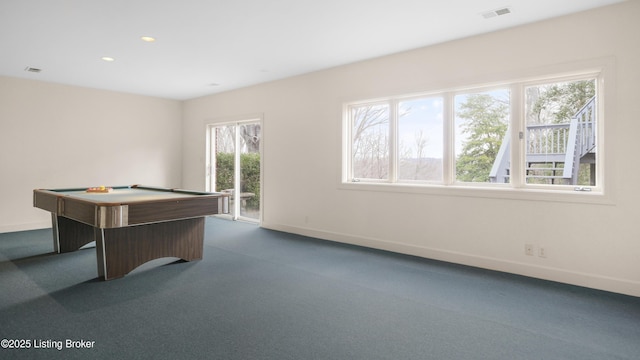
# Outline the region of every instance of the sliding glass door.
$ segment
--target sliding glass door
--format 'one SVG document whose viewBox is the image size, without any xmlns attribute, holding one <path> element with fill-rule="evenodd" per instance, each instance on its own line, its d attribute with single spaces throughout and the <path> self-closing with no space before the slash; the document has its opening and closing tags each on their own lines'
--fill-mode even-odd
<svg viewBox="0 0 640 360">
<path fill-rule="evenodd" d="M 258 222 L 260 218 L 260 200 L 261 126 L 261 121 L 256 119 L 220 125 L 210 125 L 208 129 L 209 150 L 207 180 L 209 191 L 225 192 L 230 194 L 230 216 L 234 219 L 250 220 Z"/>
</svg>

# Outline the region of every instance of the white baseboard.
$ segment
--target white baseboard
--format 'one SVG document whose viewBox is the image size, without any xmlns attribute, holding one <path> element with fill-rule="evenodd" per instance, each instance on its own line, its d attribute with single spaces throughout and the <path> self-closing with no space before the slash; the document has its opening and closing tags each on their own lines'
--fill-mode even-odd
<svg viewBox="0 0 640 360">
<path fill-rule="evenodd" d="M 51 221 L 47 221 L 43 222 L 39 222 L 29 223 L 18 224 L 0 225 L 0 233 L 5 233 L 23 231 L 36 230 L 40 229 L 51 228 Z"/>
<path fill-rule="evenodd" d="M 612 292 L 633 296 L 640 297 L 640 282 L 624 279 L 603 276 L 598 274 L 578 272 L 559 268 L 548 267 L 508 260 L 480 256 L 471 254 L 424 247 L 409 244 L 344 234 L 278 224 L 271 224 L 263 222 L 262 227 L 269 229 L 302 235 L 332 241 L 366 247 L 447 262 L 520 275 L 535 278 Z"/>
</svg>

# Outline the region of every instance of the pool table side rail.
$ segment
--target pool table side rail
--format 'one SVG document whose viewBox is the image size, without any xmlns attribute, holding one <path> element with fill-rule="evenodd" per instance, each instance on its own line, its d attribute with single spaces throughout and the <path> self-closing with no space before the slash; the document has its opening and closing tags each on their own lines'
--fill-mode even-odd
<svg viewBox="0 0 640 360">
<path fill-rule="evenodd" d="M 162 200 L 156 200 L 140 203 L 134 203 L 128 204 L 128 218 L 129 225 L 134 225 L 174 220 L 179 219 L 185 219 L 219 214 L 223 213 L 225 197 L 214 195 L 205 195 L 197 197 Z"/>
<path fill-rule="evenodd" d="M 228 213 L 228 196 L 224 194 L 182 191 L 186 194 L 191 194 L 184 197 L 165 199 L 157 199 L 144 201 L 120 202 L 112 203 L 79 198 L 66 195 L 60 191 L 40 189 L 35 189 L 34 194 L 34 207 L 48 211 L 57 216 L 65 217 L 99 228 L 112 228 L 183 219 Z M 157 192 L 157 188 L 148 188 Z"/>
</svg>

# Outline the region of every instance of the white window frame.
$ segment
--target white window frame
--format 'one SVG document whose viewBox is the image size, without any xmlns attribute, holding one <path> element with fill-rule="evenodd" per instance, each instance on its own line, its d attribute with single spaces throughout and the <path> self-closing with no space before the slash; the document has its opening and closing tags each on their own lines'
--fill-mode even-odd
<svg viewBox="0 0 640 360">
<path fill-rule="evenodd" d="M 614 199 L 612 186 L 607 186 L 607 179 L 613 172 L 610 165 L 605 160 L 609 145 L 606 138 L 607 117 L 612 118 L 610 109 L 614 107 L 615 100 L 610 92 L 605 92 L 605 77 L 610 90 L 614 81 L 612 59 L 604 59 L 577 64 L 564 65 L 541 70 L 539 76 L 513 77 L 513 80 L 469 86 L 454 87 L 442 90 L 348 102 L 342 103 L 342 172 L 339 188 L 349 190 L 376 191 L 431 194 L 450 196 L 461 196 L 565 202 L 613 204 Z M 589 191 L 577 191 L 577 186 L 565 185 L 545 185 L 527 184 L 524 178 L 525 142 L 519 140 L 519 134 L 526 129 L 524 110 L 524 88 L 531 85 L 584 79 L 595 78 L 596 84 L 596 100 L 597 122 L 596 185 L 587 187 Z M 442 96 L 444 100 L 443 183 L 425 182 L 396 182 L 394 170 L 397 160 L 392 156 L 396 150 L 390 147 L 390 180 L 381 182 L 370 179 L 353 179 L 351 159 L 351 123 L 349 108 L 353 106 L 375 103 L 387 102 L 391 105 L 390 134 L 395 135 L 393 126 L 398 102 L 406 99 Z M 455 180 L 454 128 L 454 97 L 458 94 L 483 91 L 506 87 L 510 90 L 510 128 L 512 142 L 511 151 L 511 182 L 507 184 L 485 183 L 463 183 Z M 576 71 L 567 69 L 581 69 Z"/>
</svg>

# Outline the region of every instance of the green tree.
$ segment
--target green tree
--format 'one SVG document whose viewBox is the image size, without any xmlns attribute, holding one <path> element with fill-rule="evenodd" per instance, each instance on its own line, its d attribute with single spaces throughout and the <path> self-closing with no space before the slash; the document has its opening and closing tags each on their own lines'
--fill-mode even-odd
<svg viewBox="0 0 640 360">
<path fill-rule="evenodd" d="M 247 207 L 258 209 L 260 197 L 260 153 L 242 153 L 240 161 L 241 165 L 241 174 L 242 178 L 240 179 L 241 187 L 240 192 L 248 192 L 253 193 L 256 195 L 247 200 Z M 234 169 L 235 153 L 216 153 L 216 185 L 218 190 L 230 189 L 234 189 Z"/>
<path fill-rule="evenodd" d="M 527 88 L 527 98 L 532 100 L 527 115 L 527 124 L 569 123 L 571 119 L 595 94 L 595 81 L 591 80 L 578 81 L 549 84 Z"/>
<path fill-rule="evenodd" d="M 216 154 L 216 190 L 221 191 L 227 189 L 233 189 L 234 185 L 234 153 L 226 153 L 220 152 Z"/>
<path fill-rule="evenodd" d="M 256 152 L 251 153 L 245 153 L 241 154 L 241 172 L 242 176 L 241 181 L 241 192 L 248 192 L 256 195 L 247 200 L 246 204 L 247 208 L 259 209 L 260 197 L 260 154 Z"/>
<path fill-rule="evenodd" d="M 459 107 L 457 113 L 458 117 L 465 120 L 461 126 L 462 133 L 466 134 L 468 137 L 464 144 L 461 152 L 458 156 L 456 164 L 456 175 L 458 180 L 469 182 L 488 182 L 491 169 L 508 127 L 509 106 L 508 102 L 487 94 L 471 94 Z"/>
</svg>

